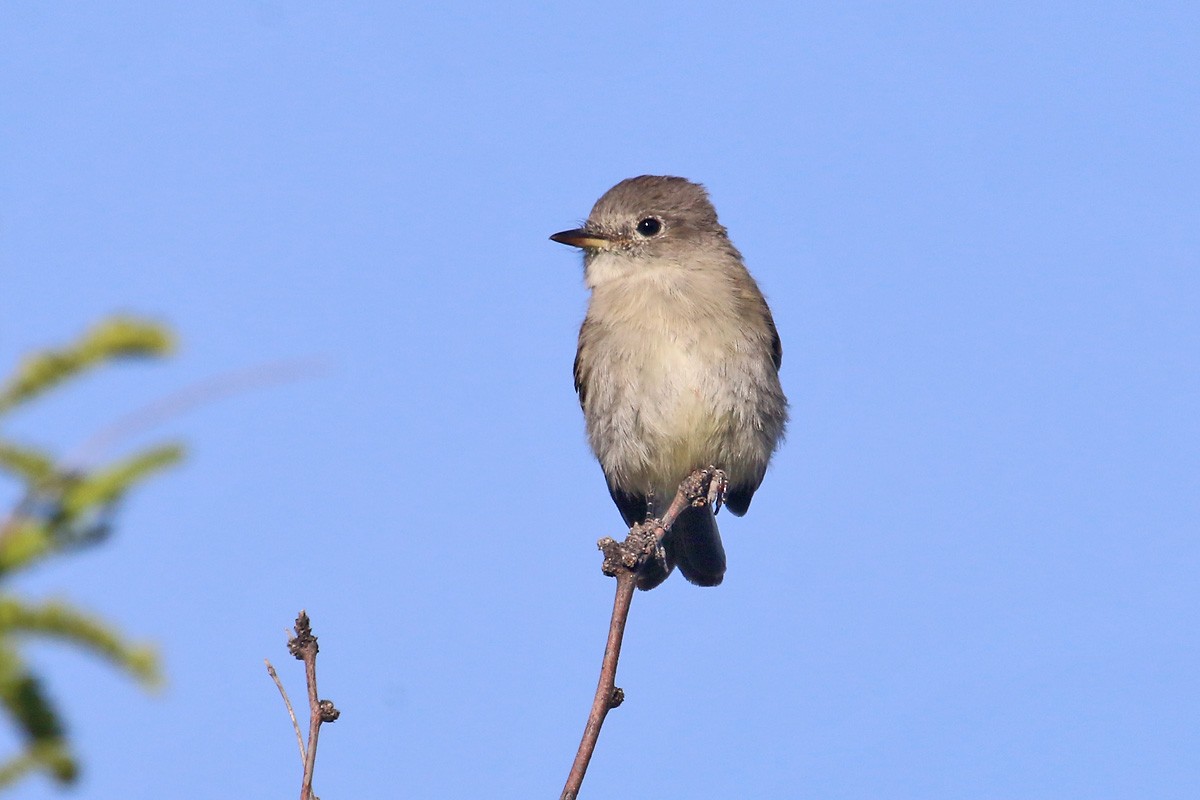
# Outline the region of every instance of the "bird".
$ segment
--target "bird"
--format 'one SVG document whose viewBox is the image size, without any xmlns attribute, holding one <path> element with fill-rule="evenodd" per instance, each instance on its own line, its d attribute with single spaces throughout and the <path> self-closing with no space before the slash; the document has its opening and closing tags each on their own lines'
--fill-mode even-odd
<svg viewBox="0 0 1200 800">
<path fill-rule="evenodd" d="M 779 379 L 783 348 L 768 304 L 721 222 L 704 186 L 681 177 L 644 175 L 620 181 L 598 199 L 582 227 L 551 234 L 550 240 L 582 249 L 585 284 L 590 294 L 574 364 L 574 381 L 585 420 L 588 441 L 601 467 L 609 492 L 625 523 L 631 526 L 662 516 L 682 481 L 696 469 L 716 468 L 727 477 L 724 505 L 736 516 L 745 514 L 785 433 L 789 406 Z M 663 539 L 664 559 L 640 570 L 636 585 L 645 591 L 663 583 L 676 565 L 687 580 L 699 586 L 719 586 L 726 572 L 726 556 L 715 518 L 720 503 L 685 509 Z"/>
</svg>

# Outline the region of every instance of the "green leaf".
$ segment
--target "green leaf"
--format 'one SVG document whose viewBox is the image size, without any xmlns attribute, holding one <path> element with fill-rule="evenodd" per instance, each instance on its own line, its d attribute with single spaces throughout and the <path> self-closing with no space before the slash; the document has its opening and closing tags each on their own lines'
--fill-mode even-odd
<svg viewBox="0 0 1200 800">
<path fill-rule="evenodd" d="M 156 323 L 131 317 L 113 317 L 99 323 L 86 333 L 74 344 L 63 348 L 36 353 L 23 360 L 12 377 L 0 386 L 0 413 L 30 400 L 88 369 L 106 361 L 118 358 L 160 356 L 172 352 L 175 340 L 169 329 Z"/>
<path fill-rule="evenodd" d="M 78 777 L 78 765 L 71 754 L 66 741 L 36 743 L 20 754 L 0 764 L 0 790 L 7 788 L 39 768 L 46 770 L 62 785 L 72 784 Z"/>
<path fill-rule="evenodd" d="M 0 577 L 25 567 L 44 557 L 56 549 L 54 540 L 45 524 L 36 520 L 14 517 L 0 525 Z"/>
<path fill-rule="evenodd" d="M 17 653 L 9 647 L 0 645 L 0 703 L 8 712 L 26 742 L 27 751 L 0 767 L 0 786 L 18 779 L 35 768 L 46 769 L 60 783 L 71 783 L 77 776 L 77 766 L 68 749 L 64 729 L 57 711 L 34 675 L 30 672 Z"/>
<path fill-rule="evenodd" d="M 170 444 L 149 449 L 83 476 L 64 490 L 63 505 L 67 519 L 73 519 L 90 508 L 109 505 L 119 499 L 134 484 L 179 462 L 184 457 L 184 448 L 178 444 Z"/>
<path fill-rule="evenodd" d="M 0 601 L 0 641 L 15 633 L 44 635 L 63 640 L 82 647 L 120 667 L 148 688 L 161 685 L 162 677 L 156 650 L 147 646 L 136 646 L 128 642 L 116 631 L 96 618 L 60 601 L 52 601 L 38 605 L 31 605 L 11 597 L 2 597 Z"/>
<path fill-rule="evenodd" d="M 42 690 L 39 681 L 30 673 L 17 654 L 9 648 L 0 648 L 0 701 L 14 718 L 23 735 L 36 742 L 63 738 L 64 729 L 51 703 Z"/>
<path fill-rule="evenodd" d="M 5 470 L 31 483 L 39 483 L 52 477 L 56 471 L 54 460 L 43 451 L 30 447 L 18 445 L 8 442 L 0 441 L 0 468 Z"/>
</svg>

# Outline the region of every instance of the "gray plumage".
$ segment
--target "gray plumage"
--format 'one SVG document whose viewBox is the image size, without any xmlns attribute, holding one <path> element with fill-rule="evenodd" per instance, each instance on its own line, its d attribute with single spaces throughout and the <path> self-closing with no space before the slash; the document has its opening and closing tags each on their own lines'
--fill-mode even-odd
<svg viewBox="0 0 1200 800">
<path fill-rule="evenodd" d="M 725 503 L 734 514 L 744 515 L 784 432 L 788 407 L 778 379 L 782 348 L 767 303 L 730 240 L 702 186 L 677 177 L 643 176 L 620 182 L 598 200 L 583 227 L 553 235 L 554 240 L 582 248 L 590 303 L 580 332 L 574 379 L 586 422 L 588 438 L 623 518 L 629 526 L 664 513 L 682 480 L 695 469 L 716 465 L 730 479 Z M 657 586 L 676 564 L 688 580 L 701 585 L 719 585 L 725 572 L 725 554 L 711 509 L 685 511 L 666 539 L 667 572 L 640 575 L 640 588 Z"/>
</svg>

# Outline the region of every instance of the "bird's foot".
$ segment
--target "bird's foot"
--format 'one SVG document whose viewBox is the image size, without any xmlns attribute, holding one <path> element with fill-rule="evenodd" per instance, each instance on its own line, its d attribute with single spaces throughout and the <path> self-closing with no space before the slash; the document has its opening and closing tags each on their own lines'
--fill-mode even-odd
<svg viewBox="0 0 1200 800">
<path fill-rule="evenodd" d="M 712 476 L 709 484 L 708 501 L 712 506 L 714 515 L 719 512 L 723 506 L 728 486 L 728 477 L 724 471 L 711 466 Z"/>
<path fill-rule="evenodd" d="M 621 570 L 635 572 L 642 575 L 661 573 L 665 574 L 668 570 L 665 550 L 662 544 L 663 526 L 658 520 L 652 519 L 632 526 L 624 542 L 619 542 L 607 537 L 598 541 L 598 546 L 604 553 L 603 573 L 614 578 Z"/>
<path fill-rule="evenodd" d="M 639 561 L 639 573 L 644 576 L 667 574 L 670 570 L 663 542 L 665 531 L 660 520 L 656 519 L 650 519 L 640 524 L 633 526 L 627 539 L 627 544 L 637 548 L 640 556 Z"/>
<path fill-rule="evenodd" d="M 726 473 L 722 470 L 710 465 L 709 467 L 695 470 L 681 483 L 675 500 L 665 517 L 673 521 L 679 512 L 687 506 L 698 508 L 712 506 L 714 515 L 724 504 L 728 480 Z"/>
</svg>

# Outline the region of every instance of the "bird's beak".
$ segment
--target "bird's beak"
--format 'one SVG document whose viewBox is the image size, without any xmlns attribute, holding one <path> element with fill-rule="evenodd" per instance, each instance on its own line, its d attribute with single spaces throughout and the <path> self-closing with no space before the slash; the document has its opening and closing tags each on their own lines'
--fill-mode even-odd
<svg viewBox="0 0 1200 800">
<path fill-rule="evenodd" d="M 555 233 L 549 237 L 553 241 L 572 246 L 587 249 L 604 249 L 610 246 L 612 240 L 611 236 L 582 228 Z"/>
</svg>

